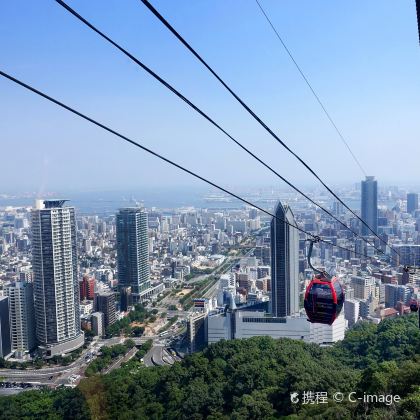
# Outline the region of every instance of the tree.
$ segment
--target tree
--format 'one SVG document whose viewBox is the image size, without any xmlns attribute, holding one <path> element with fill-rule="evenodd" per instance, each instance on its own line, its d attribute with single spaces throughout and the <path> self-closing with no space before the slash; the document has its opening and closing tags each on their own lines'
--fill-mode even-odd
<svg viewBox="0 0 420 420">
<path fill-rule="evenodd" d="M 288 339 L 275 340 L 268 337 L 257 337 L 241 340 L 221 341 L 185 358 L 182 362 L 169 366 L 144 367 L 140 360 L 154 344 L 150 340 L 141 346 L 136 357 L 106 375 L 98 375 L 112 360 L 125 354 L 135 344 L 132 340 L 110 347 L 102 347 L 100 356 L 87 367 L 86 374 L 91 376 L 82 380 L 76 390 L 61 389 L 44 391 L 30 391 L 11 397 L 0 397 L 0 418 L 17 419 L 58 418 L 87 418 L 87 409 L 92 419 L 129 419 L 133 418 L 180 419 L 269 419 L 273 418 L 306 419 L 368 418 L 377 419 L 403 419 L 420 418 L 420 352 L 415 327 L 415 315 L 382 322 L 379 326 L 361 323 L 348 332 L 344 340 L 330 348 Z M 337 391 L 347 394 L 355 390 L 360 397 L 365 394 L 382 395 L 399 395 L 402 401 L 385 405 L 379 402 L 334 403 L 330 398 Z M 326 391 L 331 400 L 326 404 L 291 404 L 290 397 L 291 392 L 297 392 L 301 398 L 304 391 Z M 386 351 L 386 345 L 390 348 L 393 360 Z"/>
</svg>

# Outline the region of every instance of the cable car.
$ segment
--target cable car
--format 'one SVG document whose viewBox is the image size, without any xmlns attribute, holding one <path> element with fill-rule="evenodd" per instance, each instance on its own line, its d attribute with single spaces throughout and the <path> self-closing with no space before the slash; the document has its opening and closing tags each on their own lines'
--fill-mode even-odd
<svg viewBox="0 0 420 420">
<path fill-rule="evenodd" d="M 329 278 L 322 273 L 317 275 L 312 279 L 305 292 L 304 307 L 309 321 L 313 323 L 319 323 L 331 325 L 341 312 L 344 302 L 344 290 L 336 277 Z"/>
<path fill-rule="evenodd" d="M 310 240 L 310 245 L 308 253 L 308 265 L 317 273 L 311 281 L 306 290 L 304 300 L 304 306 L 309 322 L 331 325 L 341 312 L 345 298 L 345 293 L 340 283 L 336 277 L 331 278 L 328 274 L 313 267 L 310 261 L 313 245 L 313 243 L 319 241 L 316 239 L 314 240 Z"/>
</svg>

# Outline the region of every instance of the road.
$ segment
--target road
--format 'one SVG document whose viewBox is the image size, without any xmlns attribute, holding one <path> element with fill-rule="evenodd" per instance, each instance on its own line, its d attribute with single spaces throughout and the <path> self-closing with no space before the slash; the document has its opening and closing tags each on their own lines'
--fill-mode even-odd
<svg viewBox="0 0 420 420">
<path fill-rule="evenodd" d="M 107 374 L 111 372 L 113 370 L 121 366 L 121 364 L 126 362 L 130 360 L 136 353 L 138 349 L 135 347 L 134 347 L 125 355 L 120 357 L 106 369 L 104 373 Z"/>
<path fill-rule="evenodd" d="M 35 382 L 50 386 L 55 386 L 68 383 L 69 378 L 75 375 L 83 375 L 84 370 L 89 362 L 94 356 L 93 353 L 97 352 L 101 346 L 110 346 L 124 342 L 125 338 L 117 337 L 108 339 L 99 339 L 92 342 L 88 348 L 84 350 L 78 359 L 67 366 L 48 367 L 39 369 L 28 369 L 24 370 L 12 369 L 0 369 L 0 376 L 4 381 L 17 382 Z M 132 338 L 137 345 L 142 344 L 151 339 L 154 343 L 152 349 L 145 355 L 144 360 L 145 366 L 161 365 L 168 365 L 172 364 L 180 358 L 174 357 L 165 349 L 165 344 L 161 342 L 173 339 L 178 334 L 173 330 L 165 339 L 161 339 L 157 336 L 143 336 L 139 338 Z M 243 256 L 236 256 L 234 257 L 228 257 L 226 261 L 235 261 L 224 269 L 218 267 L 210 274 L 197 277 L 193 279 L 190 283 L 196 282 L 222 271 L 224 273 L 229 272 L 238 259 Z M 124 357 L 117 360 L 107 369 L 107 373 L 118 367 L 127 360 L 134 356 L 135 350 L 133 349 Z M 167 316 L 170 317 L 177 315 L 182 319 L 187 318 L 191 311 L 171 311 L 166 308 L 161 308 L 162 312 L 167 312 Z M 210 298 L 216 294 L 219 284 L 219 280 L 205 292 L 203 297 Z M 252 248 L 244 256 L 248 256 L 255 250 Z"/>
<path fill-rule="evenodd" d="M 39 382 L 43 384 L 50 385 L 67 383 L 67 378 L 73 375 L 82 373 L 88 362 L 85 358 L 94 351 L 98 351 L 101 346 L 110 346 L 124 342 L 125 338 L 115 337 L 108 339 L 100 339 L 92 342 L 90 346 L 82 352 L 81 356 L 75 361 L 67 366 L 48 367 L 39 369 L 28 369 L 24 370 L 12 369 L 0 369 L 0 377 L 10 381 L 23 382 Z M 134 338 L 136 344 L 142 344 L 150 339 L 155 340 L 157 336 Z"/>
</svg>

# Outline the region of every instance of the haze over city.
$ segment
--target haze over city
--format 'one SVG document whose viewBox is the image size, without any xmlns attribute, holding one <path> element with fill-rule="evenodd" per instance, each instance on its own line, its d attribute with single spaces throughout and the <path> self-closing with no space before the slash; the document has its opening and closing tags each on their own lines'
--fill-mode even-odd
<svg viewBox="0 0 420 420">
<path fill-rule="evenodd" d="M 0 179 L 0 419 L 156 420 L 275 419 L 420 419 L 420 242 L 419 99 L 420 0 L 355 2 L 302 0 L 107 1 L 55 0 L 34 3 L 20 0 L 0 4 L 0 146 L 2 175 Z"/>
<path fill-rule="evenodd" d="M 420 90 L 418 71 L 420 63 L 416 41 L 415 8 L 411 1 L 325 2 L 268 1 L 265 6 L 299 64 L 309 78 L 368 174 L 375 174 L 382 184 L 411 183 L 418 177 Z M 276 179 L 148 75 L 52 2 L 30 2 L 18 0 L 1 5 L 0 21 L 2 68 L 71 105 L 217 182 L 239 185 L 272 185 Z M 363 175 L 336 134 L 254 2 L 165 2 L 155 4 L 216 70 L 269 124 L 282 139 L 306 160 L 330 183 L 356 183 Z M 128 187 L 197 185 L 191 179 L 140 151 L 135 151 L 103 132 L 1 79 L 1 141 L 4 171 L 15 175 L 0 183 L 0 189 L 38 190 L 89 189 L 107 190 Z M 173 84 L 216 120 L 281 173 L 300 185 L 311 185 L 314 181 L 230 96 L 150 13 L 140 7 L 137 1 L 129 1 L 120 8 L 120 2 L 72 1 L 71 6 Z M 16 154 L 25 171 L 15 171 Z"/>
</svg>

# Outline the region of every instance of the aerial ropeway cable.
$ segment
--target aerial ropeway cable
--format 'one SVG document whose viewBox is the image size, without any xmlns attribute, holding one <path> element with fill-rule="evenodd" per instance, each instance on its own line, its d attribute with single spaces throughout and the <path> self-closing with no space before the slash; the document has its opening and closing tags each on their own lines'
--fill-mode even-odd
<svg viewBox="0 0 420 420">
<path fill-rule="evenodd" d="M 266 131 L 306 168 L 327 190 L 332 196 L 336 199 L 362 223 L 378 239 L 400 257 L 402 256 L 381 237 L 356 213 L 334 192 L 310 166 L 279 137 L 274 132 L 233 90 L 216 72 L 196 51 L 173 27 L 156 9 L 148 0 L 140 0 L 158 19 L 192 54 L 196 57 L 223 86 L 241 105 Z M 57 2 L 62 3 L 62 0 L 56 0 Z"/>
<path fill-rule="evenodd" d="M 259 0 L 255 0 L 261 12 L 283 47 L 308 87 L 334 129 L 345 146 L 347 148 L 353 159 L 365 177 L 367 174 L 357 157 L 350 147 L 344 136 L 333 119 L 331 115 L 310 82 L 308 78 L 305 74 L 300 66 L 297 62 L 291 51 L 275 27 L 268 15 L 266 11 L 261 4 Z"/>
<path fill-rule="evenodd" d="M 418 28 L 419 44 L 420 42 L 420 0 L 416 0 L 416 4 L 417 20 Z"/>
<path fill-rule="evenodd" d="M 279 221 L 320 242 L 324 243 L 328 246 L 345 251 L 358 256 L 371 260 L 378 261 L 373 257 L 333 243 L 309 232 L 296 225 L 285 220 L 279 217 L 265 209 L 229 190 L 198 174 L 160 154 L 98 121 L 69 106 L 28 84 L 1 70 L 0 75 L 18 85 L 53 103 L 75 115 L 97 126 L 119 138 L 168 163 L 186 173 L 229 195 L 250 206 Z"/>
<path fill-rule="evenodd" d="M 156 80 L 164 86 L 202 116 L 243 150 L 251 156 L 274 174 L 280 179 L 313 204 L 318 207 L 342 226 L 361 239 L 370 246 L 372 246 L 379 254 L 383 254 L 383 251 L 368 240 L 360 235 L 331 212 L 322 206 L 310 197 L 266 163 L 224 129 L 206 113 L 193 103 L 178 90 L 146 65 L 136 57 L 121 46 L 97 28 L 91 23 L 77 12 L 61 0 L 56 0 L 56 2 L 96 33 L 116 48 L 138 65 Z M 391 259 L 394 258 L 394 262 L 396 261 L 395 257 L 391 255 Z"/>
</svg>

